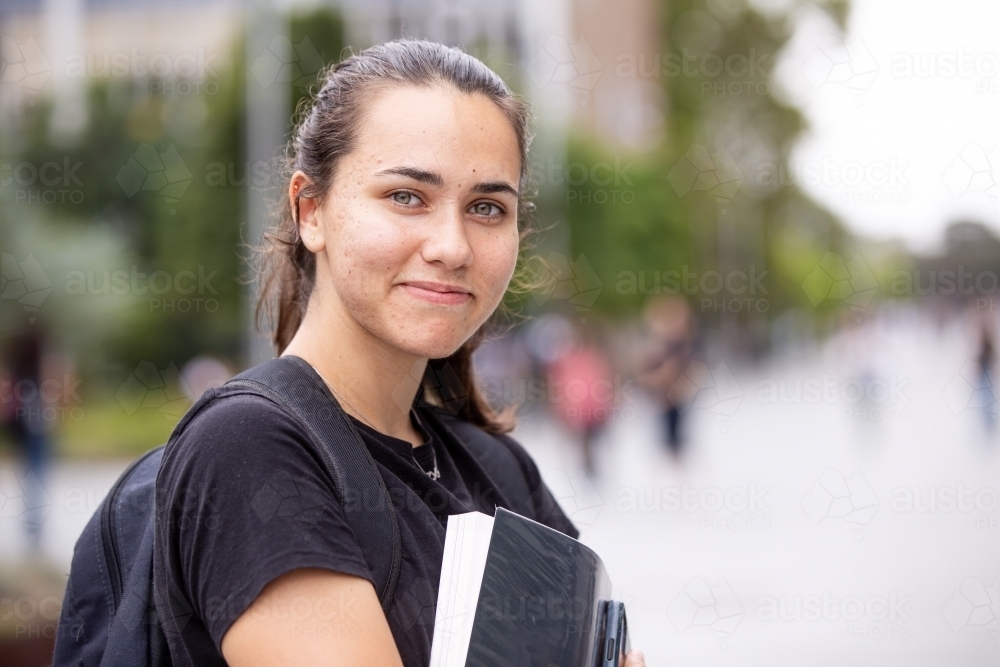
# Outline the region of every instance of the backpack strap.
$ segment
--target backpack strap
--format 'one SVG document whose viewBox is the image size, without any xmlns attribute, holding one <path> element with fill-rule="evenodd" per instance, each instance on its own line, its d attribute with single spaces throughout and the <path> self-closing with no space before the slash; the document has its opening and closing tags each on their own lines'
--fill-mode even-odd
<svg viewBox="0 0 1000 667">
<path fill-rule="evenodd" d="M 346 516 L 375 579 L 375 587 L 383 609 L 387 614 L 395 594 L 401 563 L 401 537 L 396 514 L 387 488 L 368 449 L 324 381 L 306 361 L 296 356 L 284 356 L 253 367 L 216 389 L 213 398 L 242 393 L 256 394 L 269 399 L 301 422 L 309 434 L 334 480 Z"/>
<path fill-rule="evenodd" d="M 459 444 L 463 446 L 484 469 L 506 503 L 505 507 L 527 518 L 537 520 L 526 475 L 520 462 L 512 451 L 503 436 L 495 436 L 469 422 L 455 417 L 444 410 L 430 409 L 425 412 L 431 415 Z"/>
</svg>

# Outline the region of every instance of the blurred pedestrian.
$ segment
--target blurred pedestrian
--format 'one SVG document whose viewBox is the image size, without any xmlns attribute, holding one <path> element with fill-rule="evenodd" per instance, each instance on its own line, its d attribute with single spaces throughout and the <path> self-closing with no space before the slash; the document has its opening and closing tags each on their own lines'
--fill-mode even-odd
<svg viewBox="0 0 1000 667">
<path fill-rule="evenodd" d="M 613 412 L 614 389 L 610 364 L 605 354 L 599 346 L 578 336 L 548 367 L 550 405 L 555 415 L 575 434 L 580 445 L 585 473 L 594 479 L 597 475 L 595 451 L 595 441 Z"/>
<path fill-rule="evenodd" d="M 38 324 L 14 336 L 7 345 L 4 365 L 7 371 L 2 388 L 3 420 L 10 434 L 16 449 L 26 462 L 27 470 L 21 482 L 24 506 L 20 519 L 26 531 L 30 546 L 34 551 L 39 548 L 41 525 L 49 504 L 43 485 L 52 451 L 51 432 L 60 410 L 65 387 L 62 379 L 53 377 L 53 362 L 46 349 L 45 336 Z"/>
<path fill-rule="evenodd" d="M 666 446 L 675 457 L 680 454 L 683 444 L 682 416 L 684 410 L 693 398 L 695 386 L 686 375 L 692 360 L 695 336 L 693 312 L 686 299 L 675 296 L 663 296 L 654 298 L 647 303 L 643 315 L 647 337 L 640 356 L 638 380 L 660 407 Z"/>
<path fill-rule="evenodd" d="M 994 334 L 992 324 L 985 318 L 981 318 L 979 342 L 978 346 L 977 359 L 980 374 L 979 385 L 984 394 L 988 393 L 988 399 L 983 401 L 986 424 L 988 430 L 995 431 L 997 424 L 997 404 L 993 372 L 997 363 L 995 347 L 993 340 Z"/>
</svg>

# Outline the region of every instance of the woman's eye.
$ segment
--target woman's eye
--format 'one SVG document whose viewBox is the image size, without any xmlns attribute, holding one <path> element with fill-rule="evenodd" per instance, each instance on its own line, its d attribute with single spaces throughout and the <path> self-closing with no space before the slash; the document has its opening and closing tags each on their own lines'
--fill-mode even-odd
<svg viewBox="0 0 1000 667">
<path fill-rule="evenodd" d="M 416 203 L 417 199 L 413 193 L 402 191 L 391 194 L 391 196 L 396 203 L 406 206 L 408 206 Z"/>
<path fill-rule="evenodd" d="M 472 205 L 472 213 L 486 217 L 493 217 L 502 213 L 502 209 L 495 204 L 488 202 L 480 202 Z"/>
</svg>

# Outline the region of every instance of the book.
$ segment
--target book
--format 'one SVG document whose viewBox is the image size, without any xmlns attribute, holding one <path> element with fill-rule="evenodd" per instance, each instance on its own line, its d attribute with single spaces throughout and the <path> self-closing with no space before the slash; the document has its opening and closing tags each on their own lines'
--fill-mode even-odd
<svg viewBox="0 0 1000 667">
<path fill-rule="evenodd" d="M 437 601 L 430 667 L 618 667 L 629 647 L 624 605 L 611 599 L 611 581 L 599 556 L 582 543 L 553 529 L 499 507 L 493 517 L 477 512 L 449 516 Z"/>
</svg>

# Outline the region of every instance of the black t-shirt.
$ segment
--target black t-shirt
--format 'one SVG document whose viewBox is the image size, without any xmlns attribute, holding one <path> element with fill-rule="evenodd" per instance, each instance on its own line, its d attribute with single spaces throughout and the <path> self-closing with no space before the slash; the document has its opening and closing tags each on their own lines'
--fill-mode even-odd
<svg viewBox="0 0 1000 667">
<path fill-rule="evenodd" d="M 226 665 L 219 647 L 226 631 L 271 580 L 297 568 L 323 568 L 374 580 L 335 493 L 335 485 L 298 422 L 264 397 L 236 395 L 215 400 L 194 417 L 166 448 L 156 483 L 157 547 L 154 562 L 154 588 L 174 667 Z M 438 431 L 424 411 L 432 408 L 417 407 L 417 426 L 427 440 L 415 449 L 411 443 L 379 433 L 355 419 L 354 423 L 378 468 L 396 507 L 401 539 L 402 561 L 395 598 L 386 616 L 405 667 L 425 667 L 429 664 L 437 593 L 448 515 L 477 510 L 492 516 L 502 500 L 478 462 L 446 431 Z M 536 520 L 575 538 L 579 534 L 541 480 L 534 461 L 515 440 L 505 438 L 527 476 Z M 441 477 L 433 481 L 423 470 L 432 471 L 436 459 Z"/>
</svg>

